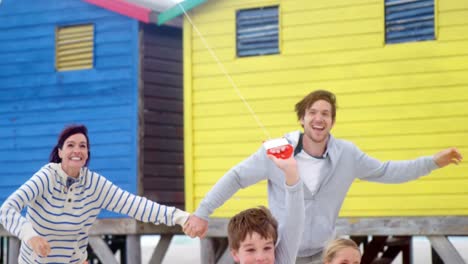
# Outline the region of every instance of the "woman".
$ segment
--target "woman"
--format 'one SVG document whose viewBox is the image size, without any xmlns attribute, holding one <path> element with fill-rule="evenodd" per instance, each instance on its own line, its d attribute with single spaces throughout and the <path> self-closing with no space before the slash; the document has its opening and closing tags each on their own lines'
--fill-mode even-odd
<svg viewBox="0 0 468 264">
<path fill-rule="evenodd" d="M 136 196 L 119 188 L 102 176 L 89 170 L 86 166 L 90 159 L 90 145 L 86 127 L 82 125 L 73 125 L 64 129 L 59 136 L 57 144 L 50 154 L 50 163 L 44 166 L 6 200 L 0 210 L 0 221 L 3 226 L 22 241 L 18 263 L 86 263 L 89 230 L 102 209 L 124 214 L 144 222 L 161 223 L 171 226 L 177 224 L 182 226 L 189 216 L 187 212 L 150 201 L 144 197 Z M 27 206 L 26 218 L 19 213 Z"/>
</svg>

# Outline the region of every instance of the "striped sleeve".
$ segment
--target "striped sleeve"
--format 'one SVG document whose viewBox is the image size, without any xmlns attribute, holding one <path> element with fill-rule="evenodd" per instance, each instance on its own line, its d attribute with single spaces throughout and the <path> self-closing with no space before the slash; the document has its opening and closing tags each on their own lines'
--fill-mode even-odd
<svg viewBox="0 0 468 264">
<path fill-rule="evenodd" d="M 103 190 L 104 189 L 109 189 L 108 193 L 103 200 L 102 207 L 107 210 L 127 215 L 140 221 L 149 222 L 156 224 L 164 224 L 170 226 L 177 224 L 182 226 L 188 218 L 189 213 L 174 207 L 165 206 L 152 201 L 144 197 L 135 195 L 121 189 L 108 180 L 106 178 Z"/>
<path fill-rule="evenodd" d="M 48 174 L 47 174 L 46 170 L 42 170 L 37 173 L 12 194 L 9 196 L 0 209 L 0 222 L 4 227 L 8 231 L 22 240 L 27 242 L 31 237 L 39 235 L 34 230 L 31 223 L 26 218 L 21 215 L 21 211 L 35 200 L 39 196 L 43 194 L 44 189 L 49 187 L 45 186 L 50 182 L 46 179 Z"/>
</svg>

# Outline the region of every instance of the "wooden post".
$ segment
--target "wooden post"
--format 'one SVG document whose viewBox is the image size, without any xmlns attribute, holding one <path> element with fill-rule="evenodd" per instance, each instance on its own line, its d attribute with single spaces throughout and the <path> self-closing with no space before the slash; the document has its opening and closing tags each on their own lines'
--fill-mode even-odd
<svg viewBox="0 0 468 264">
<path fill-rule="evenodd" d="M 201 262 L 205 264 L 230 264 L 234 263 L 234 262 L 230 254 L 228 245 L 228 241 L 226 237 L 208 237 L 201 240 Z"/>
<path fill-rule="evenodd" d="M 370 263 L 379 255 L 386 244 L 387 238 L 389 237 L 385 236 L 373 236 L 372 239 L 364 249 L 364 250 L 361 262 L 364 263 Z"/>
<path fill-rule="evenodd" d="M 141 252 L 140 239 L 140 235 L 127 235 L 126 238 L 126 263 L 130 264 L 133 263 L 141 263 Z"/>
<path fill-rule="evenodd" d="M 230 251 L 229 246 L 227 246 L 220 258 L 217 264 L 235 264 L 235 263 Z"/>
<path fill-rule="evenodd" d="M 201 259 L 201 263 L 208 264 L 216 264 L 215 247 L 215 243 L 214 238 L 210 237 L 205 238 L 200 240 L 200 245 L 201 253 L 200 255 Z"/>
<path fill-rule="evenodd" d="M 21 242 L 18 238 L 11 236 L 8 240 L 8 264 L 16 264 L 18 263 L 19 251 Z"/>
<path fill-rule="evenodd" d="M 149 264 L 157 264 L 162 263 L 163 260 L 170 245 L 173 235 L 169 235 L 165 234 L 160 236 L 160 239 L 155 249 L 149 262 Z"/>
<path fill-rule="evenodd" d="M 435 264 L 444 264 L 444 263 L 440 257 L 431 245 L 431 252 L 432 262 L 430 263 Z"/>
<path fill-rule="evenodd" d="M 89 244 L 92 248 L 96 255 L 102 263 L 111 264 L 118 264 L 118 263 L 114 255 L 108 246 L 101 237 L 95 236 L 90 236 L 89 239 Z"/>
<path fill-rule="evenodd" d="M 432 246 L 437 253 L 444 262 L 444 263 L 451 264 L 466 264 L 462 257 L 461 256 L 453 245 L 448 239 L 446 236 L 427 236 Z"/>
</svg>

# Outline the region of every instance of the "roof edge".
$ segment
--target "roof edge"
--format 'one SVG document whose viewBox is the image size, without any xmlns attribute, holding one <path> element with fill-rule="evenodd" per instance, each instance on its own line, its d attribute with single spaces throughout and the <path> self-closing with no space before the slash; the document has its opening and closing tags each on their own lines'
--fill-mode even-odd
<svg viewBox="0 0 468 264">
<path fill-rule="evenodd" d="M 206 0 L 186 0 L 177 4 L 165 11 L 160 13 L 157 24 L 161 25 L 177 17 L 182 14 L 184 14 L 184 10 L 186 12 L 206 2 Z"/>
</svg>

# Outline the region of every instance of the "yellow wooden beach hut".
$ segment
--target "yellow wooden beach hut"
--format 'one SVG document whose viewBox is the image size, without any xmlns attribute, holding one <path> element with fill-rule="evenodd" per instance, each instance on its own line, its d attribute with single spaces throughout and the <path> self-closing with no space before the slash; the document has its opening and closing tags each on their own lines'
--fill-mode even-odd
<svg viewBox="0 0 468 264">
<path fill-rule="evenodd" d="M 188 11 L 184 26 L 185 188 L 187 210 L 195 210 L 201 200 L 218 179 L 230 168 L 255 151 L 267 136 L 237 93 L 235 87 L 246 100 L 271 137 L 278 137 L 289 131 L 301 129 L 294 112 L 294 104 L 306 94 L 315 89 L 327 89 L 337 94 L 338 103 L 337 122 L 332 132 L 337 137 L 353 141 L 368 154 L 382 160 L 409 159 L 424 155 L 430 155 L 443 148 L 457 146 L 462 153 L 468 153 L 468 2 L 459 0 L 340 0 L 318 1 L 288 0 L 187 0 L 160 16 L 161 22 Z M 406 184 L 388 185 L 356 181 L 350 190 L 340 213 L 340 217 L 365 219 L 375 217 L 409 219 L 416 217 L 431 219 L 462 219 L 463 224 L 453 233 L 467 235 L 468 195 L 468 162 L 463 163 L 433 172 L 430 176 Z M 266 182 L 239 192 L 212 215 L 217 218 L 228 218 L 240 210 L 260 204 L 266 204 Z"/>
</svg>

